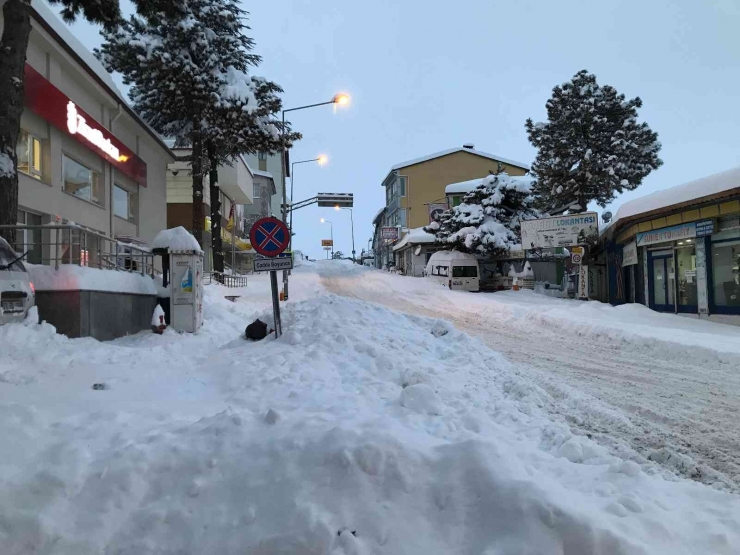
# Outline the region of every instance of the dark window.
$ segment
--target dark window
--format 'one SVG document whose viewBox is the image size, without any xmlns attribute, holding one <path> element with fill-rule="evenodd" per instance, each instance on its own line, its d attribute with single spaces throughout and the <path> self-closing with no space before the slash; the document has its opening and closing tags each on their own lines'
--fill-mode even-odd
<svg viewBox="0 0 740 555">
<path fill-rule="evenodd" d="M 464 277 L 469 278 L 477 277 L 477 267 L 473 266 L 453 266 L 453 277 L 460 278 Z"/>
</svg>

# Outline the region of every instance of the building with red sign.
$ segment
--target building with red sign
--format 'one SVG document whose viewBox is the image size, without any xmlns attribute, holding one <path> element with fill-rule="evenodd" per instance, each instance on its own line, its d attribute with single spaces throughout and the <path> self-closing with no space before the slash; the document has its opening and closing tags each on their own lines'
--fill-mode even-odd
<svg viewBox="0 0 740 555">
<path fill-rule="evenodd" d="M 72 222 L 111 237 L 137 238 L 148 244 L 160 230 L 167 228 L 166 172 L 168 164 L 175 161 L 174 154 L 161 139 L 132 109 L 102 66 L 45 3 L 35 0 L 32 4 L 32 27 L 27 54 L 25 77 L 25 104 L 17 147 L 19 176 L 19 224 L 34 225 Z M 37 238 L 26 237 L 26 243 L 32 245 Z"/>
</svg>

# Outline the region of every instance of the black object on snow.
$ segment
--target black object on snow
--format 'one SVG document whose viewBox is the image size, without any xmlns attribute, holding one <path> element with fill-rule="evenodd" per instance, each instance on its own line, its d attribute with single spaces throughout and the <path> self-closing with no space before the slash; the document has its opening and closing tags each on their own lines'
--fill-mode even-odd
<svg viewBox="0 0 740 555">
<path fill-rule="evenodd" d="M 254 340 L 256 341 L 264 339 L 268 333 L 268 325 L 257 318 L 255 321 L 246 327 L 245 334 L 246 339 Z"/>
</svg>

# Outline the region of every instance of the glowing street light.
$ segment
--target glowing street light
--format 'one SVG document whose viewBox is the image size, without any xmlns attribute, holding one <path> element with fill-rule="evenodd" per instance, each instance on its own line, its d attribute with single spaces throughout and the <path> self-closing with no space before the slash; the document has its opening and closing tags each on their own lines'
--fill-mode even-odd
<svg viewBox="0 0 740 555">
<path fill-rule="evenodd" d="M 338 93 L 333 97 L 332 102 L 341 106 L 345 106 L 349 104 L 350 100 L 350 96 L 348 94 L 344 93 Z"/>
</svg>

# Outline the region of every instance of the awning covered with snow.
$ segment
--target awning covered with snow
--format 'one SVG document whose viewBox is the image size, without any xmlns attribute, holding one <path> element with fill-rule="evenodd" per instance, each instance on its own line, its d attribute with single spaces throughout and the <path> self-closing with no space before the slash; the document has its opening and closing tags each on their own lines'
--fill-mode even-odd
<svg viewBox="0 0 740 555">
<path fill-rule="evenodd" d="M 425 232 L 423 227 L 419 227 L 410 230 L 397 245 L 392 248 L 395 252 L 409 245 L 415 245 L 433 243 L 435 242 L 435 237 L 433 234 Z"/>
</svg>

